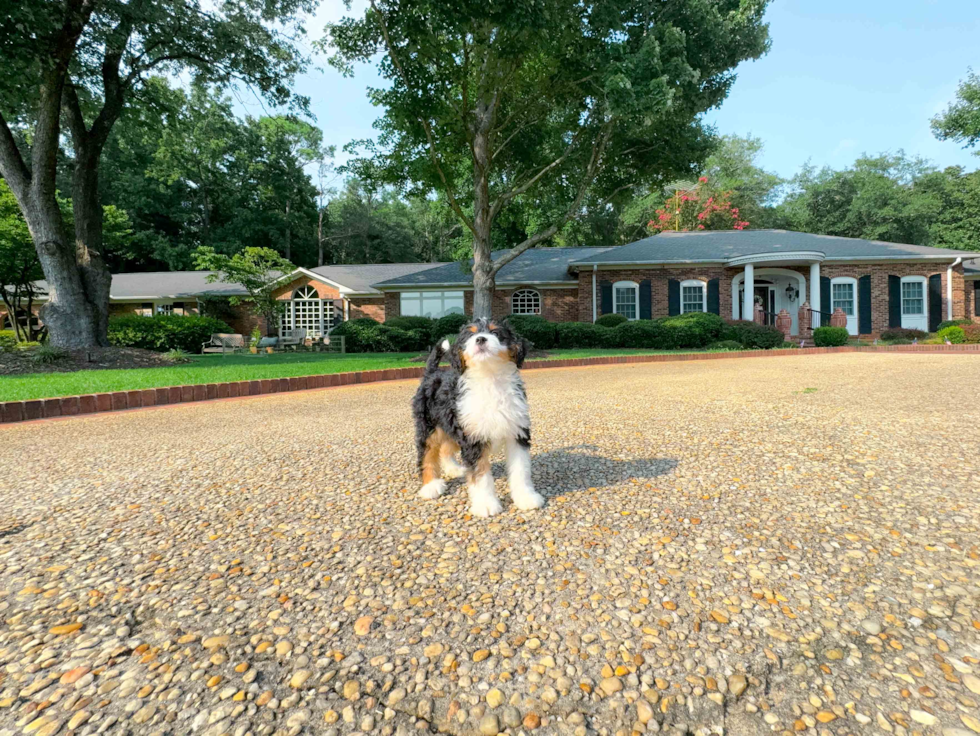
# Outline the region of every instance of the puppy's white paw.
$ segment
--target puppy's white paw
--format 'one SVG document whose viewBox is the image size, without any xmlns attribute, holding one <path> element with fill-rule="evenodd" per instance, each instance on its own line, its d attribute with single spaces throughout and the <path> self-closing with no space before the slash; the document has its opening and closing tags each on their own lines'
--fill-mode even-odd
<svg viewBox="0 0 980 736">
<path fill-rule="evenodd" d="M 446 489 L 446 482 L 441 479 L 436 479 L 424 484 L 419 493 L 420 496 L 427 499 L 436 499 L 444 493 Z"/>
<path fill-rule="evenodd" d="M 441 344 L 441 349 L 444 351 L 448 351 L 451 347 L 450 343 L 448 339 L 444 339 Z"/>
<path fill-rule="evenodd" d="M 542 508 L 545 504 L 545 498 L 534 490 L 530 490 L 517 494 L 512 492 L 512 497 L 515 507 L 520 510 L 532 510 Z"/>
<path fill-rule="evenodd" d="M 442 473 L 444 477 L 452 479 L 463 477 L 465 470 L 462 465 L 457 462 L 452 458 L 444 458 L 442 462 Z"/>
<path fill-rule="evenodd" d="M 484 518 L 500 513 L 502 510 L 502 506 L 498 498 L 493 494 L 481 494 L 471 499 L 470 512 L 473 516 Z"/>
</svg>

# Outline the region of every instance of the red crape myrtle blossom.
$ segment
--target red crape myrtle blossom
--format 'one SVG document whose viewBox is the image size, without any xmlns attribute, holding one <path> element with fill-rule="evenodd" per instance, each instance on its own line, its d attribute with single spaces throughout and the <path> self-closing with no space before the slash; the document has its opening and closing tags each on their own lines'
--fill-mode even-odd
<svg viewBox="0 0 980 736">
<path fill-rule="evenodd" d="M 654 234 L 670 230 L 682 231 L 705 230 L 742 230 L 749 226 L 749 222 L 741 219 L 738 208 L 731 204 L 732 191 L 717 191 L 710 186 L 707 177 L 700 177 L 696 186 L 686 190 L 678 188 L 673 195 L 666 200 L 663 207 L 655 211 L 656 217 L 648 222 L 647 229 Z"/>
</svg>

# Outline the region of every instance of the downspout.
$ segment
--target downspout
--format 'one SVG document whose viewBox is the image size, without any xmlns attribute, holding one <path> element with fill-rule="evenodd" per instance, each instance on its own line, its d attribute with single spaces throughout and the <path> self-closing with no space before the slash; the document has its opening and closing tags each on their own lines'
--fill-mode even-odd
<svg viewBox="0 0 980 736">
<path fill-rule="evenodd" d="M 592 283 L 592 322 L 595 323 L 597 319 L 597 302 L 596 298 L 597 278 L 597 264 L 593 264 Z"/>
<path fill-rule="evenodd" d="M 953 320 L 953 287 L 952 285 L 953 269 L 962 263 L 962 257 L 958 257 L 947 269 L 947 281 L 946 285 L 947 297 L 947 320 Z"/>
</svg>

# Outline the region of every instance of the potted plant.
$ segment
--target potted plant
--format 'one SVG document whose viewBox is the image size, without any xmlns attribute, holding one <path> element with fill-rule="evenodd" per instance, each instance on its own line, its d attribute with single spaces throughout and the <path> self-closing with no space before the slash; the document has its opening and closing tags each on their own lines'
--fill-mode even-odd
<svg viewBox="0 0 980 736">
<path fill-rule="evenodd" d="M 261 332 L 257 326 L 251 333 L 250 338 L 251 341 L 250 346 L 250 351 L 253 355 L 258 353 L 258 346 L 261 339 Z"/>
</svg>

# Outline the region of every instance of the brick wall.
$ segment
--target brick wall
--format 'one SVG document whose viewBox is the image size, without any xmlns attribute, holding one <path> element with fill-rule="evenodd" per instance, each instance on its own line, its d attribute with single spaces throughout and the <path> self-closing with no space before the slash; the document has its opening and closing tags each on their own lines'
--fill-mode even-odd
<svg viewBox="0 0 980 736">
<path fill-rule="evenodd" d="M 889 327 L 888 275 L 905 276 L 923 276 L 927 278 L 935 274 L 940 274 L 942 283 L 942 320 L 947 319 L 947 272 L 948 264 L 897 263 L 892 264 L 828 265 L 821 266 L 821 276 L 829 278 L 850 277 L 857 279 L 866 275 L 871 275 L 872 303 L 872 330 L 871 337 L 876 336 Z M 963 318 L 965 314 L 965 299 L 963 271 L 962 266 L 957 266 L 953 273 L 953 318 Z M 827 311 L 828 305 L 821 305 L 822 310 Z M 926 296 L 928 300 L 928 286 Z"/>
<path fill-rule="evenodd" d="M 303 286 L 310 285 L 316 288 L 319 298 L 324 299 L 338 299 L 340 296 L 339 290 L 332 286 L 305 276 L 302 276 L 278 288 L 273 292 L 276 299 L 283 300 L 290 300 L 295 290 Z"/>
<path fill-rule="evenodd" d="M 629 269 L 610 271 L 597 271 L 596 276 L 596 316 L 602 316 L 601 292 L 603 283 L 614 283 L 620 281 L 632 281 L 639 283 L 645 280 L 651 280 L 652 304 L 652 317 L 656 318 L 668 316 L 668 281 L 672 279 L 680 281 L 694 279 L 706 282 L 715 278 L 719 279 L 720 312 L 722 317 L 731 318 L 731 280 L 736 271 L 729 274 L 723 267 L 699 267 L 693 266 L 681 268 Z M 578 303 L 579 321 L 592 322 L 592 271 L 582 271 L 579 275 Z"/>
<path fill-rule="evenodd" d="M 499 288 L 495 290 L 492 305 L 492 312 L 494 316 L 502 317 L 510 315 L 512 311 L 512 296 L 516 291 L 526 288 L 534 289 L 541 296 L 541 316 L 553 322 L 570 322 L 579 320 L 578 289 L 574 287 L 565 289 L 545 289 L 518 286 L 509 288 Z"/>
<path fill-rule="evenodd" d="M 348 299 L 348 319 L 370 318 L 380 322 L 384 322 L 386 318 L 386 297 L 376 297 L 372 298 L 364 297 L 357 297 Z"/>
</svg>

